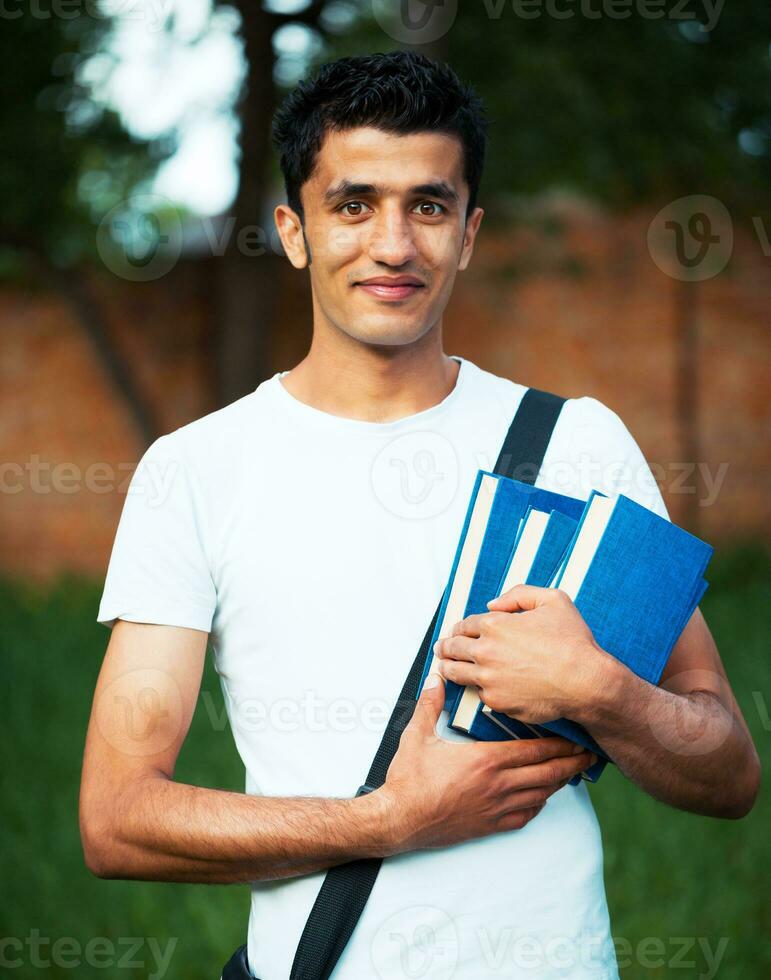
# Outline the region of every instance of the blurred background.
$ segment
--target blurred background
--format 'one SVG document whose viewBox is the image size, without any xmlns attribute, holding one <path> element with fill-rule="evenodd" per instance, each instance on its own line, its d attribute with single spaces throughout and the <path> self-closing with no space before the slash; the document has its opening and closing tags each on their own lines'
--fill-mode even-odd
<svg viewBox="0 0 771 980">
<path fill-rule="evenodd" d="M 245 936 L 248 888 L 100 881 L 84 869 L 77 827 L 77 783 L 93 687 L 109 634 L 94 621 L 114 534 L 132 468 L 155 437 L 234 400 L 303 357 L 312 335 L 308 281 L 284 258 L 271 216 L 284 191 L 269 139 L 271 114 L 284 93 L 320 63 L 342 55 L 411 48 L 447 62 L 486 99 L 493 128 L 480 202 L 486 211 L 472 266 L 460 276 L 445 318 L 445 350 L 520 382 L 571 396 L 592 395 L 616 410 L 645 451 L 673 518 L 717 547 L 703 608 L 766 767 L 771 756 L 771 669 L 769 665 L 769 310 L 771 303 L 771 6 L 749 0 L 463 0 L 243 0 L 7 0 L 0 11 L 0 434 L 0 641 L 6 673 L 7 732 L 1 816 L 6 829 L 0 974 L 18 976 L 210 979 Z M 669 810 L 610 772 L 591 793 L 603 827 L 611 918 L 623 977 L 763 978 L 769 976 L 769 794 L 743 822 L 720 822 Z M 216 674 L 208 663 L 197 713 L 175 776 L 186 782 L 242 790 L 244 775 L 230 737 Z"/>
</svg>

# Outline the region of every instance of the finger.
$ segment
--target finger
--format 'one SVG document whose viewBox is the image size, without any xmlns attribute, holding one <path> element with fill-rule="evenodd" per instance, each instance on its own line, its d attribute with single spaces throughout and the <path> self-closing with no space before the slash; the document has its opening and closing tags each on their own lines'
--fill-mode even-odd
<svg viewBox="0 0 771 980">
<path fill-rule="evenodd" d="M 497 831 L 517 830 L 521 829 L 541 812 L 543 805 L 534 807 L 522 809 L 516 809 L 503 814 L 497 818 L 496 825 Z"/>
<path fill-rule="evenodd" d="M 527 809 L 544 805 L 548 798 L 558 789 L 554 787 L 537 787 L 524 789 L 516 787 L 506 788 L 501 795 L 501 806 L 503 812 L 510 812 L 517 809 Z"/>
<path fill-rule="evenodd" d="M 438 662 L 438 668 L 440 673 L 447 681 L 451 681 L 462 686 L 479 686 L 479 668 L 474 664 L 468 662 L 441 658 Z"/>
<path fill-rule="evenodd" d="M 494 742 L 479 742 L 480 751 L 499 756 L 501 766 L 514 766 L 529 765 L 558 757 L 567 757 L 582 751 L 582 747 L 560 736 Z"/>
<path fill-rule="evenodd" d="M 516 585 L 487 603 L 488 609 L 509 612 L 531 610 L 553 599 L 557 590 L 527 585 Z"/>
<path fill-rule="evenodd" d="M 445 691 L 443 678 L 434 669 L 428 676 L 423 686 L 408 726 L 426 734 L 434 734 L 437 722 L 443 708 L 444 703 Z"/>
<path fill-rule="evenodd" d="M 548 799 L 568 782 L 567 778 L 550 785 L 524 788 L 516 784 L 514 770 L 510 770 L 509 772 L 502 774 L 501 785 L 502 805 L 508 810 L 517 807 L 527 807 L 545 804 Z"/>
<path fill-rule="evenodd" d="M 437 642 L 437 647 L 436 651 L 440 658 L 445 659 L 461 660 L 471 662 L 475 662 L 475 657 L 476 641 L 469 636 L 459 635 L 454 635 Z"/>
<path fill-rule="evenodd" d="M 556 758 L 528 766 L 520 766 L 511 770 L 513 783 L 521 788 L 530 788 L 555 785 L 580 773 L 591 765 L 590 752 L 583 752 L 577 755 L 565 758 Z"/>
<path fill-rule="evenodd" d="M 480 626 L 480 621 L 483 614 L 474 614 L 466 617 L 462 620 L 458 621 L 453 627 L 451 636 L 462 635 L 473 637 L 478 637 L 481 635 Z"/>
</svg>

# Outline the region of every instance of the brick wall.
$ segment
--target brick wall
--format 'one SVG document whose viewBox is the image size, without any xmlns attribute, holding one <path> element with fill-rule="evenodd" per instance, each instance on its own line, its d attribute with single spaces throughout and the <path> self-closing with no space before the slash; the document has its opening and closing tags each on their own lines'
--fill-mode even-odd
<svg viewBox="0 0 771 980">
<path fill-rule="evenodd" d="M 445 351 L 462 355 L 499 374 L 570 396 L 594 395 L 619 413 L 662 476 L 662 489 L 674 521 L 686 518 L 685 495 L 676 491 L 677 462 L 682 459 L 676 413 L 677 284 L 654 265 L 645 246 L 649 212 L 620 217 L 573 207 L 561 214 L 562 234 L 530 226 L 512 232 L 484 231 L 470 269 L 460 274 L 445 320 Z M 58 296 L 7 284 L 0 289 L 0 427 L 3 463 L 0 526 L 0 569 L 40 580 L 67 569 L 103 576 L 129 475 L 144 448 L 78 322 Z M 698 532 L 714 543 L 736 536 L 769 536 L 769 458 L 768 339 L 771 286 L 767 258 L 749 229 L 737 231 L 733 257 L 726 271 L 698 286 L 701 459 L 714 480 L 724 463 L 725 477 L 714 503 L 698 507 Z M 116 339 L 165 432 L 216 408 L 210 377 L 211 345 L 207 313 L 208 259 L 184 260 L 161 280 L 139 285 L 104 276 L 94 282 Z M 303 356 L 310 338 L 310 306 L 306 278 L 278 256 L 269 257 L 275 263 L 279 305 L 271 371 L 287 369 Z M 708 492 L 702 484 L 696 496 L 705 501 Z"/>
</svg>

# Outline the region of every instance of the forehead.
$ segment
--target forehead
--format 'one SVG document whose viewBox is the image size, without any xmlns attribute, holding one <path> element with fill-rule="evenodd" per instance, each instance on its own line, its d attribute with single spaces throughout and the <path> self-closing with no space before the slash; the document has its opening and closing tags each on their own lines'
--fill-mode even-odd
<svg viewBox="0 0 771 980">
<path fill-rule="evenodd" d="M 395 191 L 419 184 L 444 180 L 461 196 L 464 190 L 462 143 L 458 137 L 443 133 L 425 132 L 403 135 L 388 133 L 373 127 L 361 127 L 350 130 L 328 132 L 317 157 L 313 174 L 308 183 L 312 193 L 322 195 L 343 179 L 358 183 L 378 184 Z"/>
</svg>

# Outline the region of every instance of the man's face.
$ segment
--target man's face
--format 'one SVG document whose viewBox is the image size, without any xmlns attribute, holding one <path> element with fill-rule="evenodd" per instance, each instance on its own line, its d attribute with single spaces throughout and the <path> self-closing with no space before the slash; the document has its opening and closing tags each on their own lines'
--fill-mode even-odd
<svg viewBox="0 0 771 980">
<path fill-rule="evenodd" d="M 290 259 L 298 269 L 309 263 L 315 316 L 363 343 L 397 346 L 414 342 L 440 321 L 452 291 L 457 270 L 467 267 L 483 211 L 479 207 L 465 220 L 468 191 L 463 175 L 462 145 L 456 137 L 429 132 L 403 136 L 389 134 L 370 126 L 326 135 L 312 177 L 302 186 L 301 195 L 305 214 L 304 239 L 295 212 L 283 205 L 276 209 L 276 219 Z M 401 284 L 391 281 L 406 277 L 410 281 Z"/>
</svg>

